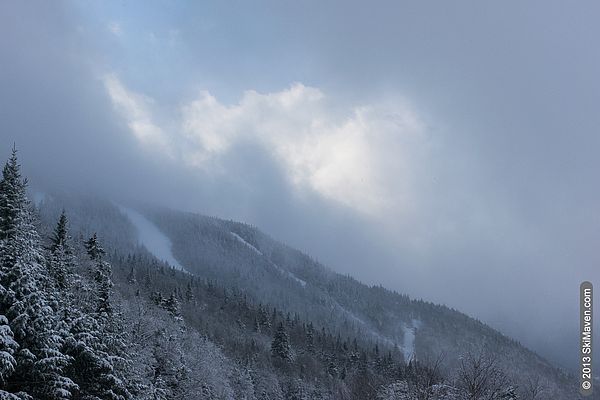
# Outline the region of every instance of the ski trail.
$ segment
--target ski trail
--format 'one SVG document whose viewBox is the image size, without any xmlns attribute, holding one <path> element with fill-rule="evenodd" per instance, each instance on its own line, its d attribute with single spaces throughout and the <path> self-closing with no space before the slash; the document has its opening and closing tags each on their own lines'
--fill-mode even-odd
<svg viewBox="0 0 600 400">
<path fill-rule="evenodd" d="M 285 270 L 271 261 L 267 257 L 267 261 L 278 271 L 282 274 L 286 275 L 298 283 L 303 287 L 306 287 L 307 282 L 299 278 L 289 271 Z M 264 254 L 254 246 L 248 242 L 242 237 L 234 232 L 230 232 L 233 237 L 240 242 L 257 254 L 264 257 Z"/>
<path fill-rule="evenodd" d="M 120 210 L 131 222 L 135 227 L 138 233 L 138 241 L 152 254 L 159 259 L 166 262 L 175 268 L 184 271 L 186 269 L 177 261 L 172 252 L 172 244 L 169 238 L 160 231 L 153 223 L 140 213 L 132 209 L 121 206 L 117 206 Z"/>
<path fill-rule="evenodd" d="M 255 247 L 244 239 L 244 238 L 237 234 L 233 232 L 230 232 L 233 237 L 257 254 L 262 255 L 264 254 Z"/>
<path fill-rule="evenodd" d="M 415 342 L 416 333 L 417 329 L 421 327 L 421 321 L 417 319 L 413 319 L 410 325 L 403 324 L 402 328 L 403 332 L 403 352 L 406 359 L 412 358 L 416 355 L 415 350 L 414 342 Z"/>
</svg>

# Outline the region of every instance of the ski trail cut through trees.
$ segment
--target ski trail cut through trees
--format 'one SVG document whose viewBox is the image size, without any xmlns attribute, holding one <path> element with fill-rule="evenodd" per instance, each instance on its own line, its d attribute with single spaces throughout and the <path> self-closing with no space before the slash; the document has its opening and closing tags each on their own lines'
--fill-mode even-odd
<svg viewBox="0 0 600 400">
<path fill-rule="evenodd" d="M 417 319 L 413 319 L 410 325 L 403 324 L 403 327 L 402 327 L 404 335 L 403 342 L 403 351 L 406 358 L 412 358 L 416 357 L 415 348 L 414 344 L 416 332 L 421 326 L 421 321 Z"/>
<path fill-rule="evenodd" d="M 422 326 L 422 322 L 418 319 L 412 319 L 410 323 L 402 323 L 400 327 L 403 334 L 402 346 L 387 337 L 382 335 L 369 324 L 361 318 L 338 303 L 337 301 L 333 300 L 334 308 L 341 311 L 349 320 L 363 326 L 372 337 L 390 346 L 397 348 L 402 351 L 406 361 L 412 358 L 416 358 L 415 341 L 417 330 Z"/>
<path fill-rule="evenodd" d="M 263 253 L 239 235 L 233 232 L 230 232 L 237 240 L 249 248 L 254 252 L 262 256 L 264 254 Z"/>
<path fill-rule="evenodd" d="M 397 348 L 403 350 L 397 343 L 389 338 L 382 335 L 376 330 L 368 323 L 354 313 L 348 310 L 335 300 L 333 300 L 333 307 L 338 310 L 342 312 L 350 321 L 362 326 L 366 329 L 366 333 L 372 336 L 376 340 L 386 344 L 389 346 Z"/>
<path fill-rule="evenodd" d="M 230 232 L 233 237 L 240 242 L 257 254 L 266 258 L 269 263 L 280 273 L 287 276 L 295 281 L 303 287 L 305 287 L 307 283 L 303 280 L 297 277 L 296 275 L 289 271 L 285 270 L 274 263 L 265 256 L 262 252 L 239 235 L 233 232 Z"/>
<path fill-rule="evenodd" d="M 124 215 L 126 215 L 137 230 L 138 234 L 138 241 L 152 254 L 159 259 L 166 262 L 175 268 L 184 271 L 186 269 L 177 261 L 172 252 L 172 244 L 169 238 L 164 234 L 149 220 L 137 211 L 121 206 L 118 207 Z"/>
</svg>

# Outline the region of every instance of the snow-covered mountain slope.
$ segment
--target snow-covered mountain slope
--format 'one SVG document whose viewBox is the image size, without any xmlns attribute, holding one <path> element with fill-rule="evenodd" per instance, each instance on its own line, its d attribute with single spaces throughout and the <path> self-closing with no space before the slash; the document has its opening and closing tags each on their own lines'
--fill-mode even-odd
<svg viewBox="0 0 600 400">
<path fill-rule="evenodd" d="M 516 380 L 525 379 L 533 372 L 544 377 L 544 381 L 557 393 L 568 393 L 573 380 L 540 357 L 509 338 L 480 322 L 452 309 L 420 300 L 414 300 L 379 286 L 367 286 L 350 277 L 333 272 L 307 255 L 274 240 L 257 229 L 246 224 L 193 214 L 158 208 L 140 207 L 122 211 L 106 202 L 98 200 L 46 200 L 42 201 L 42 216 L 47 215 L 51 221 L 63 206 L 69 210 L 74 229 L 88 233 L 91 219 L 99 228 L 99 236 L 106 242 L 122 249 L 135 246 L 140 242 L 159 258 L 192 274 L 240 291 L 253 302 L 273 306 L 336 332 L 342 332 L 349 337 L 364 337 L 378 344 L 382 351 L 400 351 L 406 359 L 414 357 L 424 361 L 442 358 L 445 371 L 453 371 L 464 353 L 485 351 L 493 354 L 502 365 L 514 375 Z"/>
<path fill-rule="evenodd" d="M 118 206 L 119 208 L 127 217 L 135 227 L 137 231 L 137 236 L 140 244 L 144 246 L 149 252 L 159 259 L 166 262 L 173 267 L 180 270 L 185 270 L 183 266 L 177 261 L 172 252 L 172 244 L 169 238 L 165 235 L 150 221 L 142 214 L 133 209 L 122 206 Z"/>
<path fill-rule="evenodd" d="M 462 354 L 484 350 L 496 354 L 500 362 L 516 374 L 525 377 L 528 371 L 541 371 L 552 384 L 561 385 L 568 381 L 566 375 L 541 358 L 518 343 L 480 322 L 449 308 L 422 301 L 416 301 L 378 286 L 369 287 L 350 277 L 337 274 L 306 255 L 274 240 L 253 227 L 245 224 L 197 215 L 155 208 L 142 210 L 144 214 L 158 226 L 174 242 L 173 251 L 176 258 L 192 273 L 238 287 L 258 302 L 273 304 L 314 321 L 371 338 L 385 348 L 394 348 L 402 351 L 406 359 L 411 358 L 434 360 L 443 356 L 445 368 L 450 370 L 456 367 Z M 275 269 L 286 273 L 273 273 Z"/>
</svg>

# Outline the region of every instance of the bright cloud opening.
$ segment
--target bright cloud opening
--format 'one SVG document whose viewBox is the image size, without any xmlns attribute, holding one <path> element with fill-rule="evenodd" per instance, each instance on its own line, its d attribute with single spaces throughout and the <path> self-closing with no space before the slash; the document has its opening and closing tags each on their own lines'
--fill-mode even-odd
<svg viewBox="0 0 600 400">
<path fill-rule="evenodd" d="M 152 99 L 130 91 L 112 74 L 103 80 L 112 103 L 126 120 L 133 135 L 143 144 L 152 147 L 158 146 L 189 166 L 210 170 L 219 164 L 221 158 L 235 149 L 236 145 L 249 142 L 259 145 L 272 155 L 284 172 L 290 184 L 299 191 L 309 189 L 328 199 L 345 205 L 363 213 L 380 214 L 391 207 L 410 208 L 414 200 L 411 190 L 416 161 L 423 153 L 426 143 L 423 126 L 418 117 L 405 102 L 400 101 L 354 107 L 343 112 L 337 111 L 320 89 L 297 83 L 282 91 L 263 94 L 252 90 L 244 92 L 237 104 L 229 105 L 222 103 L 207 91 L 202 91 L 196 99 L 182 106 L 179 114 L 170 118 L 177 129 L 168 131 L 158 126 L 153 120 L 151 111 Z"/>
</svg>

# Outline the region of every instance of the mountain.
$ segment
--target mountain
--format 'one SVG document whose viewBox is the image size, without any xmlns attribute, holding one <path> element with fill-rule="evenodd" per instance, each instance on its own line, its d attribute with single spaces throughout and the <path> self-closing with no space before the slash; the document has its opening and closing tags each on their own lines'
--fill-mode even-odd
<svg viewBox="0 0 600 400">
<path fill-rule="evenodd" d="M 251 398 L 413 399 L 512 398 L 539 399 L 576 399 L 579 395 L 575 379 L 509 337 L 458 311 L 422 300 L 415 300 L 380 286 L 367 286 L 350 277 L 336 273 L 307 255 L 273 239 L 256 228 L 247 224 L 157 207 L 122 205 L 94 197 L 44 195 L 37 202 L 41 233 L 47 235 L 64 208 L 69 216 L 71 230 L 80 241 L 96 232 L 110 255 L 116 290 L 125 309 L 141 297 L 158 308 L 169 309 L 169 301 L 184 325 L 198 333 L 200 346 L 213 346 L 219 367 L 211 372 L 212 361 L 199 370 L 208 376 L 223 367 L 220 376 L 230 376 L 217 395 L 214 382 L 204 398 L 242 398 L 231 382 L 243 383 Z M 484 389 L 475 397 L 467 397 L 468 380 L 486 373 L 498 390 Z M 273 355 L 279 352 L 284 355 L 279 359 Z"/>
</svg>

